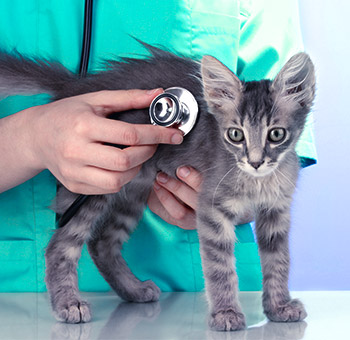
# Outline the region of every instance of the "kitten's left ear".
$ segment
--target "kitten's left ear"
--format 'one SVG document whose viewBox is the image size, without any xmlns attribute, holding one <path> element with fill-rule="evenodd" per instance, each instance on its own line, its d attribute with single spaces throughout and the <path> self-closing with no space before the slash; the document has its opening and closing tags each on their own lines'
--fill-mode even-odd
<svg viewBox="0 0 350 340">
<path fill-rule="evenodd" d="M 289 59 L 289 60 L 278 74 L 272 84 L 272 89 L 277 92 L 277 94 L 287 101 L 296 101 L 303 107 L 310 108 L 315 96 L 315 68 L 309 56 L 305 53 L 298 53 Z"/>
<path fill-rule="evenodd" d="M 237 104 L 241 94 L 242 88 L 242 84 L 236 75 L 217 59 L 211 56 L 207 55 L 203 57 L 201 64 L 201 72 L 204 89 L 204 96 L 209 106 L 215 111 L 219 110 L 225 112 L 227 108 Z"/>
</svg>

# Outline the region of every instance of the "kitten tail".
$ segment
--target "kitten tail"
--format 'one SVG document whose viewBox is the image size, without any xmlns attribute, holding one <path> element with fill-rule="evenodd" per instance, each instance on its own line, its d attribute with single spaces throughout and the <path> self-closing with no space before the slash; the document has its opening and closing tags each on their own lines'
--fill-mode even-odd
<svg viewBox="0 0 350 340">
<path fill-rule="evenodd" d="M 16 51 L 10 54 L 0 50 L 0 96 L 4 97 L 14 95 L 28 95 L 46 93 L 54 97 L 58 93 L 69 83 L 78 78 L 75 75 L 58 62 L 52 62 L 45 60 L 41 60 L 25 57 Z"/>
</svg>

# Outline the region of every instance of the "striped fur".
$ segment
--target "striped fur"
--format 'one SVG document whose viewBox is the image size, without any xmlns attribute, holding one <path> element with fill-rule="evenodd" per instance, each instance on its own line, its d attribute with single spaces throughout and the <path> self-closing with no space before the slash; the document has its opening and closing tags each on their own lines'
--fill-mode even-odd
<svg viewBox="0 0 350 340">
<path fill-rule="evenodd" d="M 214 57 L 204 57 L 201 63 L 147 46 L 152 55 L 144 60 L 130 59 L 108 62 L 106 70 L 80 79 L 59 64 L 0 53 L 0 92 L 4 95 L 46 92 L 56 99 L 93 91 L 180 86 L 189 89 L 196 97 L 200 110 L 200 116 L 195 128 L 180 146 L 161 145 L 152 159 L 145 163 L 137 177 L 116 194 L 91 197 L 65 227 L 56 231 L 46 250 L 46 281 L 53 309 L 58 319 L 69 323 L 86 322 L 91 319 L 90 306 L 79 295 L 76 269 L 83 243 L 87 243 L 89 251 L 100 272 L 113 289 L 125 300 L 139 302 L 156 301 L 159 297 L 159 288 L 151 281 L 141 282 L 133 275 L 121 255 L 122 246 L 140 219 L 157 172 L 162 171 L 174 177 L 178 166 L 187 164 L 203 172 L 203 183 L 197 213 L 197 224 L 206 289 L 210 309 L 209 324 L 213 330 L 237 330 L 245 327 L 245 321 L 238 299 L 238 278 L 235 270 L 234 247 L 235 240 L 234 225 L 248 215 L 255 214 L 257 238 L 259 245 L 264 277 L 263 307 L 267 316 L 274 321 L 300 321 L 307 315 L 299 300 L 291 300 L 288 290 L 289 257 L 288 238 L 290 223 L 289 210 L 300 164 L 294 149 L 303 128 L 314 97 L 314 69 L 309 57 L 302 53 L 292 58 L 273 81 L 242 82 Z M 77 197 L 60 185 L 56 202 L 56 212 L 63 213 Z M 126 112 L 110 117 L 132 123 L 149 123 L 147 110 L 135 110 L 132 114 Z M 273 128 L 283 128 L 286 134 L 280 142 L 269 141 L 269 134 Z M 242 141 L 234 142 L 228 133 L 231 128 L 240 130 L 245 134 Z"/>
</svg>

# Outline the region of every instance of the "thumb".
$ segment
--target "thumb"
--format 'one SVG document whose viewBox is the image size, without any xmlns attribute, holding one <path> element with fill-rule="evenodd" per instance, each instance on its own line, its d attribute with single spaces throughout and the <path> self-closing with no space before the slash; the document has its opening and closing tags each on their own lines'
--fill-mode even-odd
<svg viewBox="0 0 350 340">
<path fill-rule="evenodd" d="M 104 116 L 113 112 L 117 112 L 129 110 L 134 109 L 138 109 L 145 108 L 149 107 L 152 101 L 155 97 L 163 92 L 163 89 L 159 88 L 158 89 L 148 90 L 141 90 L 137 89 L 127 90 L 114 90 L 116 91 L 106 90 L 82 95 L 86 97 L 86 102 L 92 106 L 96 114 L 102 115 Z"/>
</svg>

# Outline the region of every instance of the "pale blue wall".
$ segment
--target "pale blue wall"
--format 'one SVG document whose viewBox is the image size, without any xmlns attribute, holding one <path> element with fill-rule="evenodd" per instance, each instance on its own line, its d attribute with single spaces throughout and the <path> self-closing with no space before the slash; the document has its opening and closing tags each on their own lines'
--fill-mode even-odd
<svg viewBox="0 0 350 340">
<path fill-rule="evenodd" d="M 319 160 L 317 165 L 302 171 L 293 211 L 293 223 L 291 239 L 292 264 L 290 286 L 292 290 L 350 290 L 350 177 L 350 52 L 350 2 L 338 0 L 328 1 L 300 0 L 301 23 L 304 39 L 305 49 L 311 56 L 316 65 L 318 82 L 317 91 L 317 98 L 314 110 L 315 122 L 315 132 L 317 143 Z"/>
</svg>

